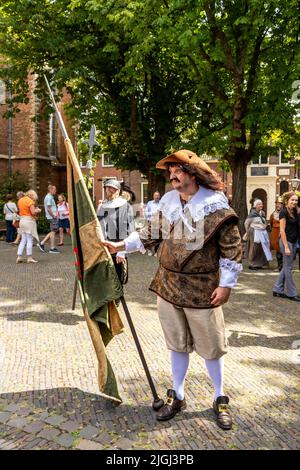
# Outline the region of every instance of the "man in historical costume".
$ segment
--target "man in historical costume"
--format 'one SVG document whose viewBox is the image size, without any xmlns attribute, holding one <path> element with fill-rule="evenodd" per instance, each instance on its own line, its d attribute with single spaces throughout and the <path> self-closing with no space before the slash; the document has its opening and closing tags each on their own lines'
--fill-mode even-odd
<svg viewBox="0 0 300 470">
<path fill-rule="evenodd" d="M 48 192 L 44 199 L 44 206 L 46 219 L 48 220 L 49 224 L 50 231 L 43 239 L 38 245 L 39 249 L 43 252 L 46 253 L 45 247 L 45 243 L 50 239 L 50 247 L 49 254 L 58 254 L 62 253 L 55 247 L 55 236 L 59 229 L 57 206 L 54 197 L 56 194 L 56 186 L 50 184 L 48 187 Z"/>
<path fill-rule="evenodd" d="M 231 290 L 236 284 L 238 275 L 242 269 L 241 262 L 242 254 L 240 234 L 237 225 L 238 217 L 230 207 L 222 190 L 222 183 L 208 165 L 194 153 L 188 150 L 180 150 L 166 157 L 157 163 L 156 167 L 168 171 L 173 189 L 162 197 L 159 209 L 147 227 L 139 233 L 134 232 L 121 243 L 106 243 L 112 254 L 121 248 L 131 252 L 139 250 L 143 252 L 152 246 L 159 245 L 158 255 L 160 266 L 149 288 L 157 294 L 158 312 L 167 346 L 171 351 L 171 359 L 173 378 L 173 389 L 167 390 L 167 402 L 158 412 L 157 417 L 159 421 L 169 420 L 186 407 L 184 385 L 189 363 L 189 354 L 194 351 L 204 358 L 215 392 L 213 406 L 219 426 L 224 429 L 231 429 L 232 423 L 228 405 L 230 399 L 223 393 L 224 357 L 228 350 L 223 314 L 221 305 L 228 301 Z"/>
<path fill-rule="evenodd" d="M 117 179 L 112 178 L 104 181 L 103 185 L 105 190 L 105 198 L 98 206 L 97 211 L 97 215 L 100 222 L 103 234 L 105 239 L 116 242 L 123 240 L 131 234 L 134 230 L 134 216 L 132 206 L 128 203 L 126 199 L 120 196 L 121 185 Z M 120 280 L 121 284 L 125 284 L 128 279 L 128 268 L 127 257 L 124 250 L 118 252 L 112 256 L 117 273 Z"/>
<path fill-rule="evenodd" d="M 283 205 L 282 197 L 277 197 L 275 203 L 275 211 L 271 214 L 269 223 L 270 225 L 270 246 L 271 250 L 275 250 L 278 267 L 278 270 L 281 271 L 283 264 L 283 259 L 282 254 L 280 250 L 279 244 L 280 232 L 280 226 L 279 215 L 282 209 Z"/>
<path fill-rule="evenodd" d="M 246 237 L 247 241 L 246 248 L 246 257 L 249 262 L 249 269 L 256 270 L 261 269 L 265 266 L 269 266 L 269 263 L 272 259 L 272 254 L 270 250 L 270 242 L 267 230 L 267 226 L 265 214 L 263 210 L 263 203 L 260 199 L 256 199 L 245 222 Z"/>
</svg>

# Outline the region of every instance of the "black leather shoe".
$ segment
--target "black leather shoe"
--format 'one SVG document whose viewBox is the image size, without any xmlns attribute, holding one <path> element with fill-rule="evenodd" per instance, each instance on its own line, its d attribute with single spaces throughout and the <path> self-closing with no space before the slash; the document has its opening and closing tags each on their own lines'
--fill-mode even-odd
<svg viewBox="0 0 300 470">
<path fill-rule="evenodd" d="M 286 297 L 290 300 L 294 300 L 292 301 L 300 302 L 300 298 L 297 294 L 297 296 L 291 297 Z"/>
<path fill-rule="evenodd" d="M 288 296 L 286 294 L 282 293 L 278 293 L 273 291 L 273 296 L 275 297 L 288 298 Z"/>
<path fill-rule="evenodd" d="M 215 413 L 217 417 L 217 423 L 219 427 L 225 430 L 230 430 L 232 427 L 232 419 L 230 415 L 228 407 L 229 399 L 227 396 L 219 396 L 213 403 L 213 408 Z"/>
<path fill-rule="evenodd" d="M 166 403 L 159 411 L 156 416 L 157 421 L 166 421 L 172 419 L 177 413 L 186 408 L 186 403 L 185 399 L 181 400 L 180 400 L 176 397 L 176 393 L 174 390 L 171 389 L 167 390 L 167 399 Z"/>
</svg>

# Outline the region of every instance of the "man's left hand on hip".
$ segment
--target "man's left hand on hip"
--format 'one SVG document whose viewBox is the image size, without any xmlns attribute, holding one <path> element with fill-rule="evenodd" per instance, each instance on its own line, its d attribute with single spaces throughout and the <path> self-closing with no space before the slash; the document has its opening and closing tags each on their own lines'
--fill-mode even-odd
<svg viewBox="0 0 300 470">
<path fill-rule="evenodd" d="M 222 305 L 228 301 L 231 291 L 231 289 L 227 287 L 219 287 L 215 289 L 211 296 L 211 305 L 214 307 L 218 307 Z"/>
</svg>

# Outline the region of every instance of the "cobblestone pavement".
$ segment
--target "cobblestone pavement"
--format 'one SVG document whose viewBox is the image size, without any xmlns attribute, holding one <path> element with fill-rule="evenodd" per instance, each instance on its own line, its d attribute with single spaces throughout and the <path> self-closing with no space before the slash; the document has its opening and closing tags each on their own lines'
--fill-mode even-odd
<svg viewBox="0 0 300 470">
<path fill-rule="evenodd" d="M 231 347 L 225 362 L 225 389 L 231 400 L 231 409 L 234 415 L 234 428 L 230 431 L 222 431 L 216 426 L 212 409 L 212 388 L 201 358 L 193 353 L 186 383 L 187 410 L 177 415 L 174 420 L 159 424 L 151 407 L 151 394 L 128 327 L 125 333 L 115 338 L 108 347 L 108 354 L 118 379 L 123 405 L 116 407 L 100 396 L 97 390 L 96 359 L 78 300 L 74 313 L 71 309 L 74 279 L 73 262 L 70 246 L 63 246 L 61 255 L 43 254 L 34 249 L 39 263 L 35 265 L 15 264 L 16 248 L 0 241 L 0 449 L 247 449 L 300 449 L 299 392 L 300 349 L 300 305 L 288 300 L 273 298 L 270 293 L 277 273 L 272 269 L 261 272 L 250 272 L 246 267 L 228 305 L 224 308 L 229 340 Z M 126 298 L 141 342 L 160 396 L 164 396 L 166 388 L 171 386 L 169 355 L 166 349 L 156 312 L 155 296 L 148 291 L 149 282 L 158 261 L 154 258 L 137 254 L 130 256 L 130 281 L 126 288 Z M 295 279 L 300 290 L 300 273 L 295 271 Z"/>
</svg>

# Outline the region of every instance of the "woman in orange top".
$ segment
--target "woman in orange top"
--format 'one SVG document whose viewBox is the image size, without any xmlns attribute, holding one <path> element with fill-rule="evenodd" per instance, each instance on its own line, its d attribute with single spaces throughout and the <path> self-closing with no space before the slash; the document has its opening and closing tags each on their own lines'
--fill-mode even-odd
<svg viewBox="0 0 300 470">
<path fill-rule="evenodd" d="M 39 239 L 37 231 L 36 218 L 41 211 L 42 210 L 35 206 L 38 198 L 36 192 L 33 190 L 29 190 L 23 197 L 19 199 L 18 204 L 20 219 L 20 223 L 21 241 L 18 248 L 17 254 L 17 258 L 16 263 L 22 263 L 22 255 L 25 247 L 26 247 L 27 263 L 36 263 L 37 261 L 32 258 L 32 252 L 33 238 L 35 238 L 39 243 Z"/>
<path fill-rule="evenodd" d="M 279 215 L 281 210 L 283 206 L 281 197 L 278 197 L 275 202 L 275 211 L 271 214 L 269 223 L 271 228 L 270 239 L 270 244 L 271 250 L 275 250 L 276 252 L 276 257 L 278 265 L 278 270 L 281 271 L 283 263 L 282 258 L 282 256 L 279 245 L 280 231 L 280 226 Z"/>
</svg>

